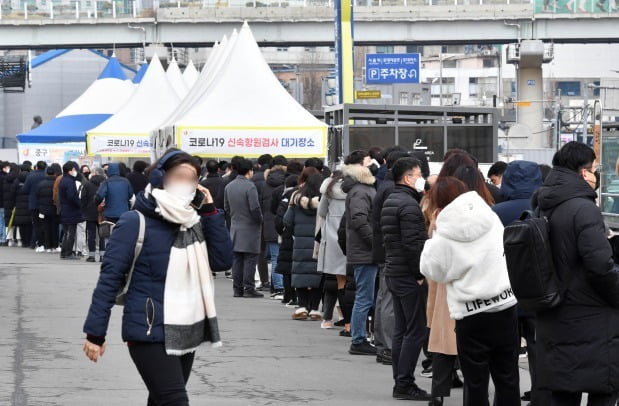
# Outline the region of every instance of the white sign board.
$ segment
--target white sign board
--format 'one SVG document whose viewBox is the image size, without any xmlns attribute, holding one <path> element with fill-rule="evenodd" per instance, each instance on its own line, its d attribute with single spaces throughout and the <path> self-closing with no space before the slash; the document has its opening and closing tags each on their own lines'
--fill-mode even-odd
<svg viewBox="0 0 619 406">
<path fill-rule="evenodd" d="M 88 133 L 87 139 L 88 155 L 96 155 L 112 157 L 151 157 L 151 143 L 149 134 L 127 134 L 120 135 L 96 134 Z"/>
</svg>

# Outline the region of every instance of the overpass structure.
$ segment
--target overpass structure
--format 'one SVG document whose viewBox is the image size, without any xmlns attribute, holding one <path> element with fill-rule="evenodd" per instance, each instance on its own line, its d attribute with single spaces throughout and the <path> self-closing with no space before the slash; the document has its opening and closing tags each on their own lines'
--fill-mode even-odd
<svg viewBox="0 0 619 406">
<path fill-rule="evenodd" d="M 44 12 L 4 10 L 0 18 L 0 49 L 31 49 L 119 47 L 141 47 L 143 43 L 193 47 L 209 46 L 240 26 L 243 21 L 248 21 L 260 46 L 321 46 L 334 44 L 334 10 L 330 2 L 318 5 L 304 3 L 295 7 L 281 1 L 264 7 L 252 0 L 247 7 L 206 7 L 201 2 L 194 7 L 175 7 L 138 10 L 134 4 L 125 12 L 114 9 L 96 10 L 63 9 L 56 11 L 51 7 Z M 355 6 L 354 14 L 355 45 L 452 44 L 490 44 L 518 42 L 525 39 L 534 39 L 557 43 L 619 43 L 619 14 L 616 10 L 600 13 L 582 10 L 566 13 L 540 11 L 536 5 L 522 0 L 492 0 L 492 4 L 459 4 L 462 0 L 455 0 L 450 4 L 427 5 L 424 0 L 395 0 L 389 5 L 379 0 L 379 6 Z"/>
</svg>

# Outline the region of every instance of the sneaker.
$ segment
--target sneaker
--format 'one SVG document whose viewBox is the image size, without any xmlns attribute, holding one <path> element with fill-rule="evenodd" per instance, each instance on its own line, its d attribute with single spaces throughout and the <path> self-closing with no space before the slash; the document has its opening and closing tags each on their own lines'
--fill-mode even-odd
<svg viewBox="0 0 619 406">
<path fill-rule="evenodd" d="M 232 272 L 230 271 L 226 271 L 225 273 L 225 277 L 228 279 L 232 279 Z"/>
<path fill-rule="evenodd" d="M 281 300 L 283 297 L 283 291 L 279 290 L 275 290 L 270 296 L 270 299 L 273 300 Z M 281 298 L 277 299 L 278 296 L 282 296 Z"/>
<path fill-rule="evenodd" d="M 46 251 L 44 247 L 45 246 L 38 246 L 37 248 L 36 246 L 35 252 L 38 253 L 42 253 Z"/>
<path fill-rule="evenodd" d="M 251 298 L 264 298 L 264 294 L 261 293 L 253 289 L 248 289 L 250 290 L 245 290 L 244 295 L 244 297 Z"/>
<path fill-rule="evenodd" d="M 339 336 L 344 337 L 351 337 L 351 335 L 350 331 L 346 331 L 346 329 L 342 329 L 339 334 Z"/>
<path fill-rule="evenodd" d="M 352 343 L 349 350 L 349 354 L 354 355 L 362 355 L 375 356 L 377 355 L 377 351 L 375 347 L 370 344 L 366 341 L 361 342 L 363 343 L 357 344 Z"/>
<path fill-rule="evenodd" d="M 61 251 L 61 247 L 57 247 L 55 250 L 55 252 L 60 253 Z"/>
<path fill-rule="evenodd" d="M 321 321 L 322 319 L 322 313 L 316 310 L 314 310 L 309 313 L 309 315 L 311 320 L 314 321 Z"/>
<path fill-rule="evenodd" d="M 68 255 L 70 256 L 61 257 L 61 259 L 66 260 L 80 260 L 80 258 L 76 256 L 72 255 Z"/>
<path fill-rule="evenodd" d="M 334 323 L 330 320 L 323 320 L 321 323 L 321 329 L 333 329 L 334 327 Z"/>
<path fill-rule="evenodd" d="M 292 315 L 292 319 L 295 320 L 307 320 L 308 318 L 308 313 L 306 308 L 302 307 L 300 308 L 298 308 Z"/>
<path fill-rule="evenodd" d="M 423 377 L 428 378 L 432 378 L 433 374 L 432 372 L 432 368 L 430 365 L 430 367 L 423 369 L 421 373 L 419 374 Z"/>
<path fill-rule="evenodd" d="M 282 294 L 278 294 L 272 298 L 274 299 L 272 300 L 276 300 L 283 301 L 284 297 L 284 295 Z"/>
<path fill-rule="evenodd" d="M 96 262 L 95 257 L 93 256 L 89 256 L 86 260 L 86 262 Z"/>
<path fill-rule="evenodd" d="M 393 398 L 401 400 L 424 401 L 431 401 L 431 396 L 427 392 L 420 388 L 415 385 L 408 390 L 402 391 L 394 388 L 393 393 Z"/>
<path fill-rule="evenodd" d="M 271 286 L 269 282 L 266 282 L 256 289 L 258 291 L 264 292 L 269 291 L 271 290 Z"/>
<path fill-rule="evenodd" d="M 55 251 L 51 249 L 50 249 L 46 249 L 45 252 L 47 253 L 51 253 Z"/>
<path fill-rule="evenodd" d="M 286 305 L 287 308 L 297 308 L 299 307 L 297 302 L 293 300 L 290 300 Z"/>
<path fill-rule="evenodd" d="M 382 357 L 382 364 L 385 365 L 392 365 L 392 355 L 390 350 L 385 350 Z"/>
</svg>

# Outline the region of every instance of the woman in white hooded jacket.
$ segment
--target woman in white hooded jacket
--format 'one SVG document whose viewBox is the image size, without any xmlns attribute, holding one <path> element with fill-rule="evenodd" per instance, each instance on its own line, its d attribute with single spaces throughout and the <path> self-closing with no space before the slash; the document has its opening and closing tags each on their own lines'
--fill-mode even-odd
<svg viewBox="0 0 619 406">
<path fill-rule="evenodd" d="M 425 243 L 420 262 L 421 273 L 429 279 L 446 284 L 448 305 L 451 318 L 456 320 L 457 347 L 464 380 L 464 406 L 489 406 L 488 386 L 490 374 L 495 386 L 496 406 L 520 406 L 518 360 L 518 341 L 516 301 L 510 285 L 503 253 L 503 226 L 499 218 L 477 192 L 466 192 L 467 188 L 461 181 L 450 177 L 441 177 L 430 192 L 437 206 L 434 237 Z"/>
</svg>

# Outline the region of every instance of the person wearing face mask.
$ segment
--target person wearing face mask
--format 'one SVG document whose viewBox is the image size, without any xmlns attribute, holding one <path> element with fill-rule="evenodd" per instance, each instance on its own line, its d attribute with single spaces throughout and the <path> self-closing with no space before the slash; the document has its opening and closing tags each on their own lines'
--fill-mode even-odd
<svg viewBox="0 0 619 406">
<path fill-rule="evenodd" d="M 570 142 L 561 148 L 553 157 L 553 168 L 532 203 L 534 208 L 539 208 L 541 215 L 549 216 L 550 240 L 555 269 L 564 289 L 563 300 L 559 305 L 549 310 L 537 313 L 536 325 L 538 366 L 537 373 L 537 383 L 540 389 L 552 391 L 551 405 L 580 405 L 582 393 L 588 393 L 588 405 L 605 406 L 615 405 L 619 388 L 619 285 L 619 275 L 607 237 L 604 221 L 599 208 L 596 204 L 596 155 L 590 147 L 582 143 Z"/>
<path fill-rule="evenodd" d="M 98 205 L 102 202 L 106 203 L 103 211 L 106 221 L 116 223 L 121 215 L 129 210 L 134 198 L 133 190 L 129 181 L 125 177 L 121 176 L 120 168 L 118 163 L 109 163 L 107 171 L 107 178 L 100 186 L 95 197 L 95 204 Z"/>
<path fill-rule="evenodd" d="M 419 205 L 425 185 L 418 159 L 405 157 L 397 160 L 391 169 L 391 173 L 396 184 L 394 189 L 382 206 L 380 222 L 385 250 L 385 263 L 384 272 L 386 284 L 392 294 L 395 323 L 392 340 L 392 368 L 395 383 L 393 393 L 393 398 L 419 401 L 430 400 L 430 395 L 415 384 L 414 372 L 423 344 L 427 337 L 425 306 L 424 278 L 419 269 L 420 256 L 427 237 L 424 218 Z"/>
<path fill-rule="evenodd" d="M 81 202 L 76 184 L 77 170 L 73 162 L 68 161 L 63 166 L 63 176 L 59 183 L 58 192 L 58 197 L 60 205 L 60 222 L 63 228 L 63 238 L 61 246 L 60 258 L 67 260 L 75 260 L 80 258 L 73 254 L 73 249 L 76 237 L 77 225 L 82 222 Z"/>
<path fill-rule="evenodd" d="M 122 338 L 128 345 L 129 354 L 148 391 L 148 405 L 168 405 L 187 406 L 189 402 L 186 386 L 191 371 L 196 349 L 202 342 L 210 342 L 213 347 L 220 347 L 221 343 L 213 294 L 212 267 L 218 266 L 211 260 L 225 250 L 231 251 L 223 212 L 215 208 L 210 192 L 198 183 L 200 167 L 195 158 L 182 151 L 174 149 L 168 151 L 146 171 L 150 184 L 137 196 L 134 209 L 121 215 L 109 240 L 98 281 L 83 329 L 87 336 L 83 349 L 87 357 L 95 363 L 106 352 L 105 344 L 111 309 L 114 305 L 118 290 L 122 287 L 129 269 L 133 270 L 125 299 L 122 323 Z M 140 254 L 135 258 L 135 248 L 141 224 L 144 228 L 144 238 Z M 203 199 L 196 201 L 197 189 Z M 123 403 L 118 399 L 109 403 Z"/>
</svg>

